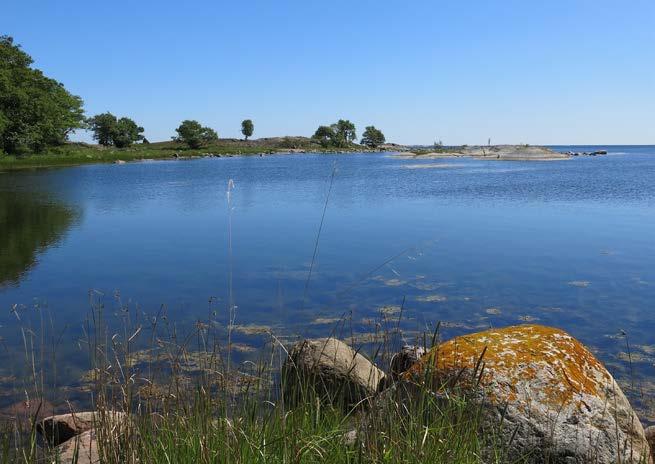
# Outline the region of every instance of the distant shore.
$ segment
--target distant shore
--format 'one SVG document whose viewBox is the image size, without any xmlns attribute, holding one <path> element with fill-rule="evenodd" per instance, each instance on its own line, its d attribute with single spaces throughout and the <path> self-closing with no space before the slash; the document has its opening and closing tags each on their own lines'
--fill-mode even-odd
<svg viewBox="0 0 655 464">
<path fill-rule="evenodd" d="M 392 144 L 385 144 L 375 148 L 354 144 L 344 147 L 323 146 L 315 140 L 307 137 L 276 137 L 251 140 L 222 139 L 194 150 L 181 143 L 172 141 L 139 144 L 135 144 L 128 148 L 120 149 L 85 143 L 70 143 L 51 149 L 45 153 L 20 156 L 0 155 L 0 172 L 27 169 L 76 166 L 86 164 L 114 163 L 119 164 L 136 161 L 175 159 L 190 159 L 206 157 L 263 156 L 274 154 L 330 153 L 364 153 L 385 152 L 394 158 L 407 159 L 440 159 L 465 157 L 488 160 L 511 161 L 544 161 L 567 160 L 579 153 L 562 153 L 546 147 L 525 145 L 468 146 L 450 147 L 421 147 Z M 605 151 L 584 154 L 605 154 Z"/>
<path fill-rule="evenodd" d="M 170 159 L 187 159 L 207 157 L 262 156 L 274 154 L 315 153 L 347 153 L 378 152 L 384 149 L 371 149 L 362 145 L 352 144 L 346 147 L 323 146 L 315 140 L 305 137 L 275 137 L 251 140 L 221 139 L 196 149 L 192 149 L 181 143 L 173 141 L 135 144 L 127 148 L 121 149 L 85 143 L 69 143 L 51 149 L 44 153 L 21 156 L 0 155 L 0 172 L 27 169 L 54 167 L 65 167 L 86 164 L 111 163 L 121 164 L 125 162 Z"/>
<path fill-rule="evenodd" d="M 557 152 L 547 147 L 524 145 L 497 145 L 493 146 L 468 146 L 441 148 L 437 148 L 434 150 L 426 150 L 404 151 L 392 156 L 399 158 L 416 159 L 438 159 L 447 158 L 470 157 L 478 159 L 508 161 L 543 161 L 566 160 L 572 157 L 568 154 Z"/>
</svg>

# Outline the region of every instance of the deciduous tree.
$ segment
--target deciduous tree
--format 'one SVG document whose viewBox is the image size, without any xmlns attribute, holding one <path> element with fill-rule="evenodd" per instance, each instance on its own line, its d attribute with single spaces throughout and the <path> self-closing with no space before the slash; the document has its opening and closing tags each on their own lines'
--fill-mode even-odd
<svg viewBox="0 0 655 464">
<path fill-rule="evenodd" d="M 178 136 L 173 138 L 180 142 L 185 143 L 191 148 L 200 148 L 205 143 L 206 143 L 219 139 L 217 134 L 212 128 L 204 127 L 197 121 L 193 120 L 184 120 L 176 130 Z"/>
<path fill-rule="evenodd" d="M 245 138 L 245 140 L 248 140 L 248 137 L 252 136 L 252 135 L 254 131 L 254 125 L 252 121 L 253 120 L 247 119 L 241 122 L 241 131 Z"/>
<path fill-rule="evenodd" d="M 327 147 L 333 140 L 335 136 L 334 130 L 329 126 L 325 126 L 323 125 L 318 127 L 314 134 L 312 138 L 320 142 L 323 147 Z"/>
<path fill-rule="evenodd" d="M 361 141 L 362 144 L 372 148 L 374 148 L 384 143 L 385 141 L 385 137 L 383 133 L 378 129 L 373 126 L 367 126 L 363 134 Z"/>
<path fill-rule="evenodd" d="M 333 144 L 339 147 L 347 147 L 348 145 L 356 140 L 356 129 L 354 124 L 348 120 L 340 119 L 337 123 L 332 125 L 332 128 L 335 134 L 333 140 Z"/>
<path fill-rule="evenodd" d="M 81 99 L 69 93 L 62 84 L 43 75 L 41 71 L 30 67 L 33 61 L 9 36 L 0 36 L 0 151 L 15 154 L 31 152 L 39 152 L 48 147 L 64 143 L 72 130 L 84 127 L 84 118 Z"/>
<path fill-rule="evenodd" d="M 93 137 L 100 145 L 109 146 L 113 144 L 113 134 L 115 133 L 118 122 L 116 116 L 108 112 L 105 112 L 94 116 L 87 119 L 88 129 L 93 133 Z"/>
<path fill-rule="evenodd" d="M 118 118 L 113 114 L 106 112 L 92 117 L 87 120 L 88 127 L 93 133 L 93 137 L 100 144 L 106 146 L 114 145 L 118 148 L 124 148 L 139 140 L 143 139 L 142 133 L 144 129 L 131 119 L 126 117 Z"/>
<path fill-rule="evenodd" d="M 313 138 L 319 141 L 325 147 L 330 145 L 341 148 L 346 147 L 356 140 L 356 132 L 355 125 L 348 120 L 340 119 L 338 122 L 329 126 L 319 126 L 313 136 Z"/>
<path fill-rule="evenodd" d="M 143 134 L 144 128 L 139 126 L 130 118 L 124 117 L 118 120 L 112 137 L 113 143 L 117 148 L 124 148 L 129 146 L 136 141 L 143 140 Z"/>
</svg>

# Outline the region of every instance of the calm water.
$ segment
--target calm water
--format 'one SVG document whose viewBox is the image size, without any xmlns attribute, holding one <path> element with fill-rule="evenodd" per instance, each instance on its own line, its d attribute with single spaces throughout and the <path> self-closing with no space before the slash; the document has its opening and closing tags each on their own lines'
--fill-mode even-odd
<svg viewBox="0 0 655 464">
<path fill-rule="evenodd" d="M 164 304 L 166 316 L 183 328 L 215 311 L 225 317 L 228 298 L 228 180 L 233 179 L 231 222 L 234 301 L 238 326 L 266 326 L 283 337 L 327 335 L 334 327 L 334 319 L 346 317 L 356 333 L 374 333 L 376 321 L 397 318 L 397 314 L 381 316 L 381 307 L 400 305 L 405 297 L 402 326 L 408 339 L 441 321 L 445 337 L 483 328 L 532 321 L 565 328 L 592 348 L 618 378 L 639 384 L 630 394 L 648 421 L 654 419 L 644 403 L 640 388 L 648 395 L 655 390 L 655 147 L 610 147 L 608 156 L 557 162 L 506 162 L 469 160 L 400 160 L 381 155 L 303 155 L 146 162 L 0 174 L 0 379 L 9 376 L 23 348 L 18 326 L 40 325 L 46 308 L 48 330 L 59 334 L 69 373 L 82 368 L 88 357 L 75 342 L 83 336 L 83 324 L 90 311 L 90 299 L 104 302 L 108 314 L 120 319 L 121 307 L 142 315 L 155 315 Z M 311 279 L 305 292 L 305 287 L 332 172 L 336 168 Z M 237 342 L 258 345 L 263 337 L 244 329 L 236 334 Z M 628 364 L 626 340 L 630 346 L 632 365 Z M 581 151 L 587 147 L 556 147 Z"/>
</svg>

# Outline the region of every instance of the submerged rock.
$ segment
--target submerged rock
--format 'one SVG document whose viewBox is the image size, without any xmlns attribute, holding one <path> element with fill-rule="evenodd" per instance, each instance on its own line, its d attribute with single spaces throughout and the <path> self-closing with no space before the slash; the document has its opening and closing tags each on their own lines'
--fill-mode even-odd
<svg viewBox="0 0 655 464">
<path fill-rule="evenodd" d="M 385 376 L 384 372 L 377 368 L 373 363 L 344 343 L 334 338 L 322 338 L 302 341 L 293 345 L 283 367 L 283 392 L 286 398 L 291 401 L 303 401 L 305 393 L 316 394 L 325 401 L 334 404 L 342 404 L 347 407 L 351 407 L 374 395 Z"/>
<path fill-rule="evenodd" d="M 31 428 L 33 421 L 40 421 L 44 418 L 54 413 L 55 406 L 47 400 L 41 399 L 26 401 L 20 401 L 0 409 L 0 424 L 7 422 L 11 422 L 20 430 L 28 430 Z"/>
<path fill-rule="evenodd" d="M 536 325 L 520 325 L 461 336 L 435 347 L 405 374 L 404 378 L 414 383 L 423 383 L 427 378 L 433 390 L 460 394 L 483 404 L 483 437 L 495 436 L 498 441 L 494 447 L 502 446 L 512 460 L 528 457 L 529 462 L 570 463 L 624 463 L 651 462 L 649 448 L 643 428 L 618 384 L 600 362 L 580 343 L 562 330 Z"/>
</svg>

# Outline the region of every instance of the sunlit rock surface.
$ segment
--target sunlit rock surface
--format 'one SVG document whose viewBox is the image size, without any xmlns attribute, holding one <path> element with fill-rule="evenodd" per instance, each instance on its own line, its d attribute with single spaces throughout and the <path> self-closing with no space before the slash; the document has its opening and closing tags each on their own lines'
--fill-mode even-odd
<svg viewBox="0 0 655 464">
<path fill-rule="evenodd" d="M 314 389 L 318 395 L 329 402 L 343 403 L 348 406 L 355 406 L 374 395 L 385 375 L 382 371 L 362 355 L 344 343 L 334 338 L 322 338 L 301 341 L 292 346 L 283 369 L 283 387 L 285 395 L 290 399 L 302 400 L 302 396 L 308 388 Z"/>
<path fill-rule="evenodd" d="M 521 325 L 499 329 L 495 329 L 455 338 L 434 348 L 409 370 L 405 378 L 417 382 L 429 382 L 432 388 L 457 391 L 483 402 L 485 437 L 495 431 L 512 459 L 528 455 L 529 462 L 574 463 L 627 463 L 650 462 L 649 447 L 641 424 L 622 391 L 608 371 L 582 344 L 562 330 L 538 325 Z"/>
</svg>

